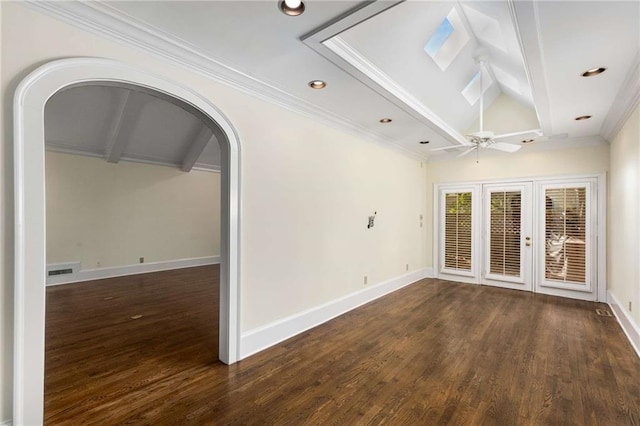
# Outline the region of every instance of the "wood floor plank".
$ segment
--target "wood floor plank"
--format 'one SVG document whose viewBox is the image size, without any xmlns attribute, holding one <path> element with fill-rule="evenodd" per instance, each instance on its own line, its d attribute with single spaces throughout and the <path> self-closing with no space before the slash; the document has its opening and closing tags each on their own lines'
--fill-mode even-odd
<svg viewBox="0 0 640 426">
<path fill-rule="evenodd" d="M 467 285 L 431 279 L 422 281 L 366 305 L 229 367 L 217 361 L 218 266 L 209 266 L 47 288 L 45 408 L 47 425 L 107 425 L 130 424 L 177 425 L 302 425 L 306 424 L 477 425 L 640 425 L 640 362 L 613 317 L 596 316 L 595 308 L 609 309 L 604 305 L 490 287 Z"/>
</svg>

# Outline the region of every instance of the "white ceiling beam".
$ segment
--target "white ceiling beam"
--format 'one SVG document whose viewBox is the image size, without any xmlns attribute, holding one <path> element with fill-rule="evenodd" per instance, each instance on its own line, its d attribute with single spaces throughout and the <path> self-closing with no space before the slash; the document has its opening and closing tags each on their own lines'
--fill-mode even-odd
<svg viewBox="0 0 640 426">
<path fill-rule="evenodd" d="M 538 17 L 536 2 L 531 0 L 522 1 L 508 0 L 509 10 L 523 56 L 527 78 L 533 94 L 534 106 L 540 126 L 544 134 L 548 136 L 553 134 L 552 121 L 552 113 L 549 93 L 546 79 L 545 60 L 542 46 L 540 24 Z"/>
<path fill-rule="evenodd" d="M 116 110 L 107 143 L 105 157 L 106 161 L 113 163 L 118 163 L 128 144 L 132 133 L 139 118 L 141 111 L 148 99 L 145 95 L 131 90 L 127 90 Z"/>
<path fill-rule="evenodd" d="M 191 144 L 186 154 L 183 159 L 181 170 L 188 173 L 195 165 L 198 159 L 206 147 L 210 143 L 218 143 L 218 140 L 216 136 L 209 127 L 203 124 L 201 129 Z"/>
</svg>

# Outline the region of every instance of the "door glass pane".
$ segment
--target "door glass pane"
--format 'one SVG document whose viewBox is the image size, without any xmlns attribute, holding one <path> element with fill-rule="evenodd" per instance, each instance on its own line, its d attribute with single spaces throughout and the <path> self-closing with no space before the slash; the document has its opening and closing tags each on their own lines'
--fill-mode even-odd
<svg viewBox="0 0 640 426">
<path fill-rule="evenodd" d="M 520 191 L 490 192 L 490 203 L 489 270 L 491 274 L 520 277 L 521 247 L 521 201 L 522 197 Z"/>
<path fill-rule="evenodd" d="M 445 228 L 444 233 L 445 247 L 444 266 L 447 268 L 467 271 L 471 271 L 472 247 L 472 192 L 462 192 L 460 193 L 449 193 L 445 194 Z"/>
<path fill-rule="evenodd" d="M 545 192 L 545 240 L 546 244 L 545 253 L 545 277 L 549 280 L 586 284 L 586 214 L 587 210 L 586 201 L 586 187 L 577 187 L 575 188 L 548 188 Z"/>
</svg>

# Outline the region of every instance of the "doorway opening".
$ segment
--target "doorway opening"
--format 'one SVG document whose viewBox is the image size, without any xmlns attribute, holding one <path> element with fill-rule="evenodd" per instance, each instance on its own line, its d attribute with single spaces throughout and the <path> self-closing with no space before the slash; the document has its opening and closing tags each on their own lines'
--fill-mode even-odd
<svg viewBox="0 0 640 426">
<path fill-rule="evenodd" d="M 15 162 L 15 204 L 16 208 L 15 243 L 15 272 L 14 413 L 14 423 L 19 424 L 39 424 L 43 422 L 45 314 L 46 237 L 44 113 L 47 101 L 60 90 L 77 84 L 130 85 L 169 99 L 176 99 L 216 125 L 221 151 L 221 201 L 219 359 L 228 365 L 239 360 L 239 309 L 240 147 L 236 132 L 226 117 L 207 99 L 179 84 L 111 60 L 92 58 L 77 58 L 54 61 L 39 68 L 23 79 L 16 92 L 14 106 Z"/>
<path fill-rule="evenodd" d="M 47 271 L 45 346 L 45 423 L 86 422 L 81 417 L 102 418 L 115 407 L 133 407 L 132 395 L 143 392 L 155 398 L 163 398 L 163 383 L 174 381 L 195 369 L 213 365 L 218 359 L 220 219 L 220 151 L 216 124 L 180 101 L 129 85 L 107 85 L 82 83 L 60 90 L 50 98 L 45 107 Z"/>
</svg>

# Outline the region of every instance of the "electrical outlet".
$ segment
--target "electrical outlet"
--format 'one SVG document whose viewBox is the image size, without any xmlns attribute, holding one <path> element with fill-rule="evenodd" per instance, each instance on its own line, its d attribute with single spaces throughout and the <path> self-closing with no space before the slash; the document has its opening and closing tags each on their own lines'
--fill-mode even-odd
<svg viewBox="0 0 640 426">
<path fill-rule="evenodd" d="M 367 285 L 368 283 L 368 278 L 365 274 L 364 279 L 364 285 Z"/>
<path fill-rule="evenodd" d="M 144 257 L 140 257 L 139 259 L 139 263 L 142 263 L 140 264 L 144 263 L 145 259 Z"/>
<path fill-rule="evenodd" d="M 409 265 L 407 262 L 406 267 L 406 271 L 410 270 L 409 269 Z"/>
<path fill-rule="evenodd" d="M 628 307 L 629 311 L 632 311 L 632 303 L 630 300 L 628 303 Z"/>
</svg>

